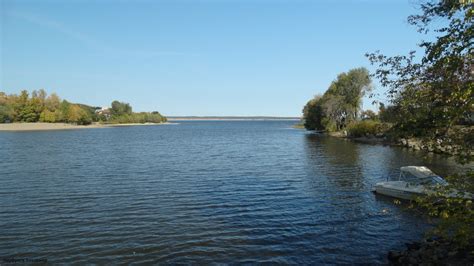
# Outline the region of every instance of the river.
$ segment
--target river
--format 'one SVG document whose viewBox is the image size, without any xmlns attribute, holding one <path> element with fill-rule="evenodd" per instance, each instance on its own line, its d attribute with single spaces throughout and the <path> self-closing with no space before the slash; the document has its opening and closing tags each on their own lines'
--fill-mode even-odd
<svg viewBox="0 0 474 266">
<path fill-rule="evenodd" d="M 311 264 L 330 263 L 385 263 L 388 250 L 404 247 L 404 243 L 421 237 L 426 226 L 426 220 L 418 214 L 394 204 L 392 200 L 371 194 L 372 184 L 397 174 L 400 165 L 425 165 L 442 176 L 458 169 L 452 161 L 439 156 L 379 145 L 361 144 L 290 128 L 295 121 L 181 121 L 174 125 L 145 126 L 38 132 L 0 132 L 0 259 L 11 258 L 32 260 L 45 259 L 52 263 L 93 263 L 106 264 L 129 263 L 284 263 Z"/>
</svg>

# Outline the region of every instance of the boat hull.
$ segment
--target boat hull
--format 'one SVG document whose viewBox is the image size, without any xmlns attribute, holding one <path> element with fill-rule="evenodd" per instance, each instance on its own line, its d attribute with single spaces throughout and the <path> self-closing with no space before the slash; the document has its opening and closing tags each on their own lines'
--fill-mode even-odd
<svg viewBox="0 0 474 266">
<path fill-rule="evenodd" d="M 424 194 L 421 190 L 420 192 L 420 188 L 407 188 L 404 186 L 393 186 L 384 183 L 378 184 L 374 186 L 374 192 L 378 194 L 387 196 L 400 199 L 409 200 L 413 200 L 417 197 L 424 195 Z"/>
</svg>

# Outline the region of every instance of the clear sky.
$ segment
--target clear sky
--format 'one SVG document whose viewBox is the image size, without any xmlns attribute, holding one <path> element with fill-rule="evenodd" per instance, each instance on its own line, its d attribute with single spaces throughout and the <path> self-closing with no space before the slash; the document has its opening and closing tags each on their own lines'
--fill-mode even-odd
<svg viewBox="0 0 474 266">
<path fill-rule="evenodd" d="M 307 1 L 289 0 L 208 0 L 142 1 L 82 0 L 78 1 L 46 0 L 36 1 L 0 0 L 1 46 L 0 92 L 17 93 L 22 89 L 30 90 L 43 88 L 71 101 L 98 106 L 108 106 L 113 99 L 129 102 L 137 112 L 157 110 L 166 115 L 254 115 L 299 116 L 303 105 L 315 94 L 324 92 L 339 73 L 361 65 L 373 70 L 364 54 L 379 50 L 388 55 L 405 54 L 414 49 L 422 37 L 406 21 L 407 16 L 418 12 L 416 2 L 412 0 Z M 364 99 L 364 109 L 372 109 L 369 99 Z"/>
</svg>

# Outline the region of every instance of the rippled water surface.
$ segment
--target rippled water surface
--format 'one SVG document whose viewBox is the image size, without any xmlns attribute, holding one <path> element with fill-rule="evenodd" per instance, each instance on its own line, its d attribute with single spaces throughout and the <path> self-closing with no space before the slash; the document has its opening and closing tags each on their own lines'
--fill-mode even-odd
<svg viewBox="0 0 474 266">
<path fill-rule="evenodd" d="M 401 165 L 426 165 L 442 175 L 455 170 L 453 164 L 442 158 L 379 145 L 359 144 L 344 140 L 320 136 L 291 128 L 295 121 L 222 121 L 204 122 L 190 121 L 172 125 L 110 128 L 41 132 L 0 132 L 0 256 L 33 259 L 45 258 L 51 263 L 158 263 L 225 263 L 229 262 L 250 263 L 384 263 L 387 250 L 402 246 L 405 242 L 419 238 L 424 225 L 422 218 L 393 204 L 391 200 L 373 195 L 370 191 L 373 184 L 395 174 Z"/>
</svg>

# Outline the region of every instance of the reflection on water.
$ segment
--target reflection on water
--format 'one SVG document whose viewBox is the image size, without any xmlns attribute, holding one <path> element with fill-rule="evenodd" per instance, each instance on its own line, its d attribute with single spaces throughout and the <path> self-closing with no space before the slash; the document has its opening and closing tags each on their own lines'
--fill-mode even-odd
<svg viewBox="0 0 474 266">
<path fill-rule="evenodd" d="M 244 263 L 384 263 L 386 251 L 418 238 L 425 226 L 423 219 L 393 204 L 391 200 L 375 197 L 370 191 L 373 184 L 397 172 L 402 165 L 425 165 L 442 175 L 455 171 L 457 167 L 447 159 L 379 145 L 365 145 L 290 129 L 293 122 L 283 121 L 200 121 L 168 126 L 109 128 L 72 131 L 0 133 L 0 257 L 15 256 L 21 258 L 46 258 L 53 263 L 211 263 L 239 262 Z"/>
</svg>

